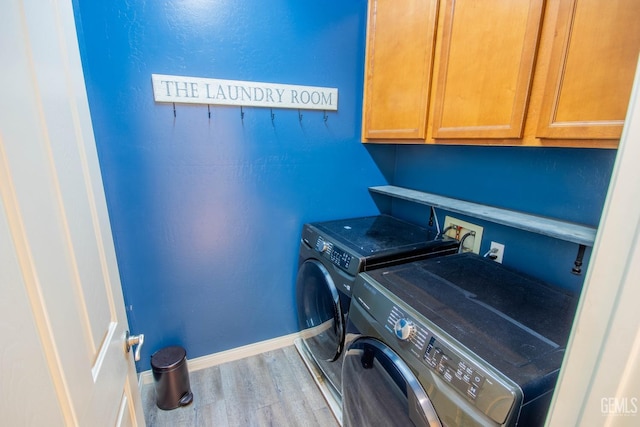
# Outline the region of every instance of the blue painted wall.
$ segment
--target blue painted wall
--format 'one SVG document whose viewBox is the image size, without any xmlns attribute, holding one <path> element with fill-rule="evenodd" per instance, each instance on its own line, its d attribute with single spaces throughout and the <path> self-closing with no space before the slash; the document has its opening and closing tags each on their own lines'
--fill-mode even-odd
<svg viewBox="0 0 640 427">
<path fill-rule="evenodd" d="M 387 212 L 425 225 L 428 219 L 427 207 L 370 196 L 366 187 L 389 183 L 474 201 L 597 226 L 615 155 L 615 151 L 536 148 L 362 145 L 359 141 L 367 1 L 205 0 L 143 2 L 74 0 L 84 72 L 125 298 L 132 332 L 147 334 L 140 370 L 148 370 L 150 353 L 169 344 L 183 345 L 192 358 L 296 332 L 294 285 L 300 227 L 305 222 Z M 151 73 L 334 87 L 339 89 L 339 110 L 324 123 L 322 112 L 304 111 L 301 124 L 296 110 L 276 110 L 273 124 L 268 109 L 246 108 L 243 122 L 238 108 L 213 107 L 210 120 L 205 106 L 178 106 L 174 119 L 172 107 L 153 103 Z M 569 289 L 580 290 L 583 278 L 570 274 L 577 246 L 482 222 L 485 227 L 484 252 L 492 239 L 506 244 L 505 263 Z"/>
<path fill-rule="evenodd" d="M 617 150 L 520 147 L 430 146 L 397 146 L 395 172 L 392 181 L 396 185 L 475 202 L 597 227 L 606 195 Z M 557 286 L 576 292 L 580 291 L 585 277 L 570 273 L 578 250 L 578 245 L 444 211 L 437 211 L 441 225 L 447 214 L 485 227 L 480 254 L 489 251 L 491 240 L 505 244 L 504 264 L 537 277 Z M 394 215 L 420 223 L 427 223 L 429 216 L 428 207 L 401 201 L 394 201 L 391 210 Z M 583 271 L 585 272 L 591 250 L 587 248 Z"/>
<path fill-rule="evenodd" d="M 296 332 L 294 286 L 300 230 L 304 222 L 379 213 L 366 187 L 386 180 L 371 156 L 384 158 L 385 146 L 369 152 L 359 141 L 367 1 L 179 1 L 132 2 L 76 0 L 74 4 L 89 100 L 126 303 L 132 331 L 146 333 L 140 370 L 149 369 L 149 354 L 168 344 L 184 345 L 189 359 Z M 209 120 L 206 106 L 177 106 L 174 120 L 172 106 L 153 102 L 151 73 L 331 87 L 339 88 L 339 112 L 329 112 L 326 124 L 321 111 L 304 111 L 301 124 L 296 110 L 274 110 L 275 119 L 272 123 L 269 109 L 245 108 L 244 122 L 237 107 L 212 107 Z"/>
</svg>

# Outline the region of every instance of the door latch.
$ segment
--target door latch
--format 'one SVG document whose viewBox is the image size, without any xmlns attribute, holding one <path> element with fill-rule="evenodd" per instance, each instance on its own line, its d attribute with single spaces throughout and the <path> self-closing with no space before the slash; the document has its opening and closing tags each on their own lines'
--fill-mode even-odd
<svg viewBox="0 0 640 427">
<path fill-rule="evenodd" d="M 134 352 L 134 360 L 139 361 L 141 356 L 140 355 L 141 351 L 144 341 L 144 334 L 134 335 L 130 335 L 130 333 L 127 329 L 125 339 L 125 350 L 127 353 L 130 352 L 132 347 L 136 345 L 137 346 Z"/>
</svg>

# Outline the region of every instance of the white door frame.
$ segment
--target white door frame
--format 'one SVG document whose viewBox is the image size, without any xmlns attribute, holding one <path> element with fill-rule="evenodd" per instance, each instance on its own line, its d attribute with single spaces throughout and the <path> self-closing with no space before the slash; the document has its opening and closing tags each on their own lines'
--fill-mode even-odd
<svg viewBox="0 0 640 427">
<path fill-rule="evenodd" d="M 575 321 L 556 391 L 549 414 L 548 425 L 561 427 L 572 426 L 640 426 L 640 320 L 640 66 L 636 72 L 636 77 L 611 181 Z"/>
</svg>

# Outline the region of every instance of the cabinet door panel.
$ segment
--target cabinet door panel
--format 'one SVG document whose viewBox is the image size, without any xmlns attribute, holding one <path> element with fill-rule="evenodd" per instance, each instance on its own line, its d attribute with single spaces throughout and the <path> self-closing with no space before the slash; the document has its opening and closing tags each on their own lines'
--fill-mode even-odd
<svg viewBox="0 0 640 427">
<path fill-rule="evenodd" d="M 544 0 L 447 0 L 444 10 L 441 51 L 437 68 L 433 123 L 433 138 L 521 138 L 531 83 L 544 3 Z"/>
<path fill-rule="evenodd" d="M 401 2 L 390 0 L 374 0 L 369 3 L 369 14 L 363 112 L 363 139 L 425 139 L 427 111 L 432 70 L 434 41 L 438 4 L 438 0 L 406 0 Z"/>
<path fill-rule="evenodd" d="M 620 137 L 630 94 L 640 46 L 640 2 L 636 0 L 569 0 L 561 3 L 558 15 L 557 29 L 543 101 L 537 136 L 549 138 L 579 138 L 616 139 Z"/>
</svg>

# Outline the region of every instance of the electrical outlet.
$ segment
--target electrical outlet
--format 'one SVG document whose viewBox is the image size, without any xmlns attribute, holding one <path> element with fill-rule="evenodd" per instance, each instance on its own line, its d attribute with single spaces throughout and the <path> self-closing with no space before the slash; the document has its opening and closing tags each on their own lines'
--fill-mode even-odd
<svg viewBox="0 0 640 427">
<path fill-rule="evenodd" d="M 490 248 L 490 254 L 489 256 L 495 261 L 499 263 L 502 263 L 504 254 L 505 245 L 500 243 L 494 242 L 492 240 Z"/>
<path fill-rule="evenodd" d="M 448 216 L 446 215 L 444 225 L 444 233 L 448 236 L 459 240 L 463 239 L 462 244 L 462 252 L 472 252 L 479 254 L 483 231 L 483 227 Z"/>
</svg>

